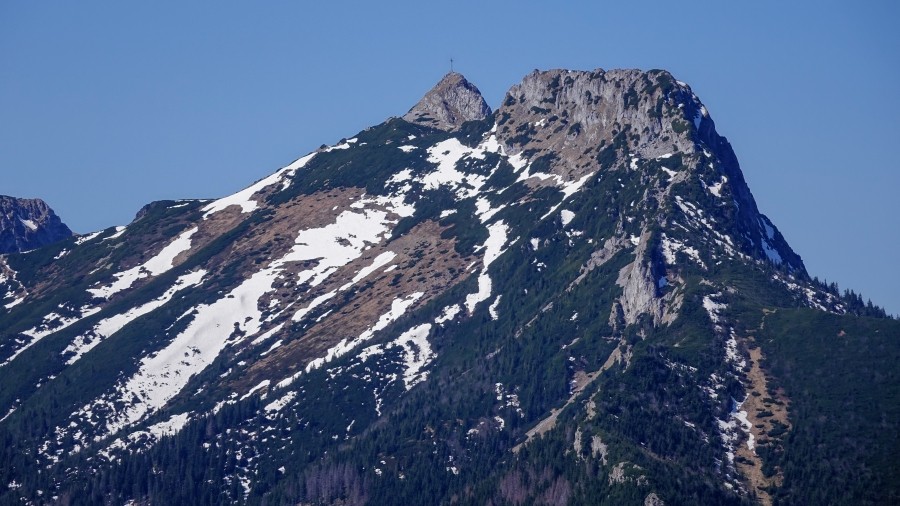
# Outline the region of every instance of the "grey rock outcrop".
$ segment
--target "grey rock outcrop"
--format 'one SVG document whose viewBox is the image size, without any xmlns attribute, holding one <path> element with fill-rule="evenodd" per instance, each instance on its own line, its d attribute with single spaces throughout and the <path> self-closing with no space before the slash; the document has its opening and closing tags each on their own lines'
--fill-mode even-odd
<svg viewBox="0 0 900 506">
<path fill-rule="evenodd" d="M 453 130 L 467 121 L 482 119 L 491 114 L 491 110 L 485 101 L 477 87 L 467 81 L 463 75 L 455 72 L 450 72 L 443 77 L 422 99 L 403 116 L 404 120 L 444 130 Z"/>
<path fill-rule="evenodd" d="M 629 148 L 636 155 L 650 159 L 676 151 L 694 154 L 697 150 L 690 130 L 673 131 L 673 119 L 687 128 L 695 113 L 699 114 L 698 124 L 708 118 L 698 101 L 694 101 L 691 90 L 679 83 L 666 71 L 644 71 L 629 69 L 614 70 L 574 71 L 557 69 L 531 72 L 518 84 L 511 87 L 497 111 L 499 137 L 511 153 L 535 149 L 538 153 L 553 152 L 565 161 L 569 178 L 576 179 L 587 170 L 586 163 L 593 164 L 597 146 L 611 143 L 627 124 L 634 139 L 629 141 Z M 680 106 L 677 117 L 666 117 L 663 112 Z"/>
<path fill-rule="evenodd" d="M 801 276 L 806 275 L 802 259 L 792 250 L 776 227 L 760 212 L 744 179 L 737 159 L 727 139 L 718 134 L 709 112 L 687 84 L 678 81 L 667 71 L 614 70 L 574 71 L 558 69 L 532 72 L 508 91 L 501 106 L 496 111 L 496 135 L 510 154 L 525 153 L 531 161 L 547 155 L 545 170 L 567 181 L 575 181 L 598 170 L 638 170 L 645 160 L 658 162 L 678 154 L 680 162 L 670 184 L 694 177 L 705 182 L 710 205 L 724 204 L 728 209 L 728 230 L 738 250 L 754 258 L 769 261 Z M 625 306 L 626 318 L 647 312 L 658 315 L 659 311 L 649 294 L 653 292 L 655 280 L 647 277 L 643 271 L 636 271 L 623 286 L 633 304 L 631 313 Z M 642 197 L 664 198 L 666 188 L 658 188 Z M 553 184 L 547 179 L 533 184 Z"/>
<path fill-rule="evenodd" d="M 665 504 L 663 500 L 658 497 L 656 493 L 651 493 L 644 499 L 644 506 L 664 506 Z"/>
<path fill-rule="evenodd" d="M 71 236 L 72 232 L 45 202 L 39 199 L 25 199 L 6 196 L 0 196 L 0 254 L 20 252 L 34 249 L 63 240 Z"/>
</svg>

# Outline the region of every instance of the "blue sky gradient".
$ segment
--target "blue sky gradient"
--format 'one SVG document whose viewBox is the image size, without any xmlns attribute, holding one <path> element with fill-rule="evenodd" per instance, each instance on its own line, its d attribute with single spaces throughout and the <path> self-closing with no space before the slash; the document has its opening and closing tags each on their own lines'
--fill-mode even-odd
<svg viewBox="0 0 900 506">
<path fill-rule="evenodd" d="M 83 2 L 2 2 L 0 10 L 0 194 L 44 198 L 75 231 L 82 233 L 129 222 L 141 205 L 157 199 L 216 197 L 233 192 L 313 149 L 403 113 L 448 70 L 448 58 L 481 90 L 492 107 L 498 106 L 506 90 L 533 69 L 664 68 L 692 86 L 734 147 L 760 208 L 778 226 L 813 274 L 858 292 L 900 315 L 900 277 L 895 260 L 900 244 L 900 176 L 898 170 L 900 95 L 900 3 L 879 0 L 855 6 L 845 2 L 656 2 L 278 2 Z"/>
</svg>

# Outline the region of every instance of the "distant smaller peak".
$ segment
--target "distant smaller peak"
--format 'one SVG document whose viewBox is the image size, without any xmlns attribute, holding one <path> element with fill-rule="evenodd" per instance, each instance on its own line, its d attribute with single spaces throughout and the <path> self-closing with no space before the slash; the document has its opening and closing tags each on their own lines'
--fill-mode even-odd
<svg viewBox="0 0 900 506">
<path fill-rule="evenodd" d="M 71 236 L 72 232 L 43 200 L 35 198 L 22 198 L 0 195 L 0 254 L 20 252 L 34 249 L 63 240 Z"/>
<path fill-rule="evenodd" d="M 453 130 L 467 121 L 482 119 L 491 114 L 491 110 L 476 86 L 469 82 L 460 72 L 450 71 L 442 77 L 440 81 L 414 106 L 402 117 L 407 121 L 444 130 Z"/>
</svg>

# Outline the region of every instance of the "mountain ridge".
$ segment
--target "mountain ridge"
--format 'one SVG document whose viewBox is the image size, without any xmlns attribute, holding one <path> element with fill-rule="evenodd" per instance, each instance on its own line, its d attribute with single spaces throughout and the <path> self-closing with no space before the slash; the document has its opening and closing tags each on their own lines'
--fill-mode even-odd
<svg viewBox="0 0 900 506">
<path fill-rule="evenodd" d="M 809 430 L 810 385 L 784 371 L 807 366 L 789 340 L 826 325 L 812 315 L 827 314 L 852 338 L 877 343 L 881 361 L 897 354 L 895 322 L 881 318 L 854 320 L 852 314 L 885 315 L 810 279 L 800 258 L 756 206 L 733 151 L 690 88 L 663 71 L 551 71 L 529 73 L 492 113 L 459 76 L 451 76 L 450 92 L 468 94 L 444 121 L 416 120 L 449 111 L 440 82 L 405 118 L 394 118 L 298 159 L 241 191 L 214 201 L 164 201 L 146 205 L 129 226 L 106 230 L 23 255 L 0 256 L 7 295 L 21 302 L 0 312 L 0 436 L 6 441 L 0 473 L 1 502 L 33 501 L 49 492 L 65 503 L 120 501 L 306 503 L 569 502 L 774 503 L 810 496 L 813 484 L 793 456 L 820 450 L 792 442 Z M 841 481 L 847 500 L 866 496 L 868 485 L 891 477 L 863 469 Z M 893 396 L 898 383 L 882 364 L 870 380 Z M 185 476 L 141 472 L 160 463 L 188 471 L 192 487 L 175 481 Z M 868 349 L 841 349 L 848 367 Z M 840 426 L 826 425 L 823 433 L 848 437 Z M 888 410 L 871 418 L 897 423 Z M 885 498 L 898 493 L 884 484 Z"/>
</svg>

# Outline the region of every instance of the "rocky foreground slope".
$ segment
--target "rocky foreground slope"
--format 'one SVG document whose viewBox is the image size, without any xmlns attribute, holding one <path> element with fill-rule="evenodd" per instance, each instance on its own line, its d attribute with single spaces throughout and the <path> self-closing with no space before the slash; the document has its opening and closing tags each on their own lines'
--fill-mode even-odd
<svg viewBox="0 0 900 506">
<path fill-rule="evenodd" d="M 900 354 L 900 326 L 876 307 L 814 280 L 771 220 L 759 212 L 730 146 L 690 87 L 663 71 L 552 71 L 529 73 L 492 113 L 475 87 L 458 74 L 449 74 L 409 112 L 301 158 L 234 195 L 212 201 L 163 201 L 148 205 L 134 222 L 28 253 L 0 257 L 0 289 L 7 293 L 0 314 L 0 503 L 257 504 L 696 504 L 888 502 L 900 498 L 896 459 L 900 387 L 894 365 Z"/>
</svg>

